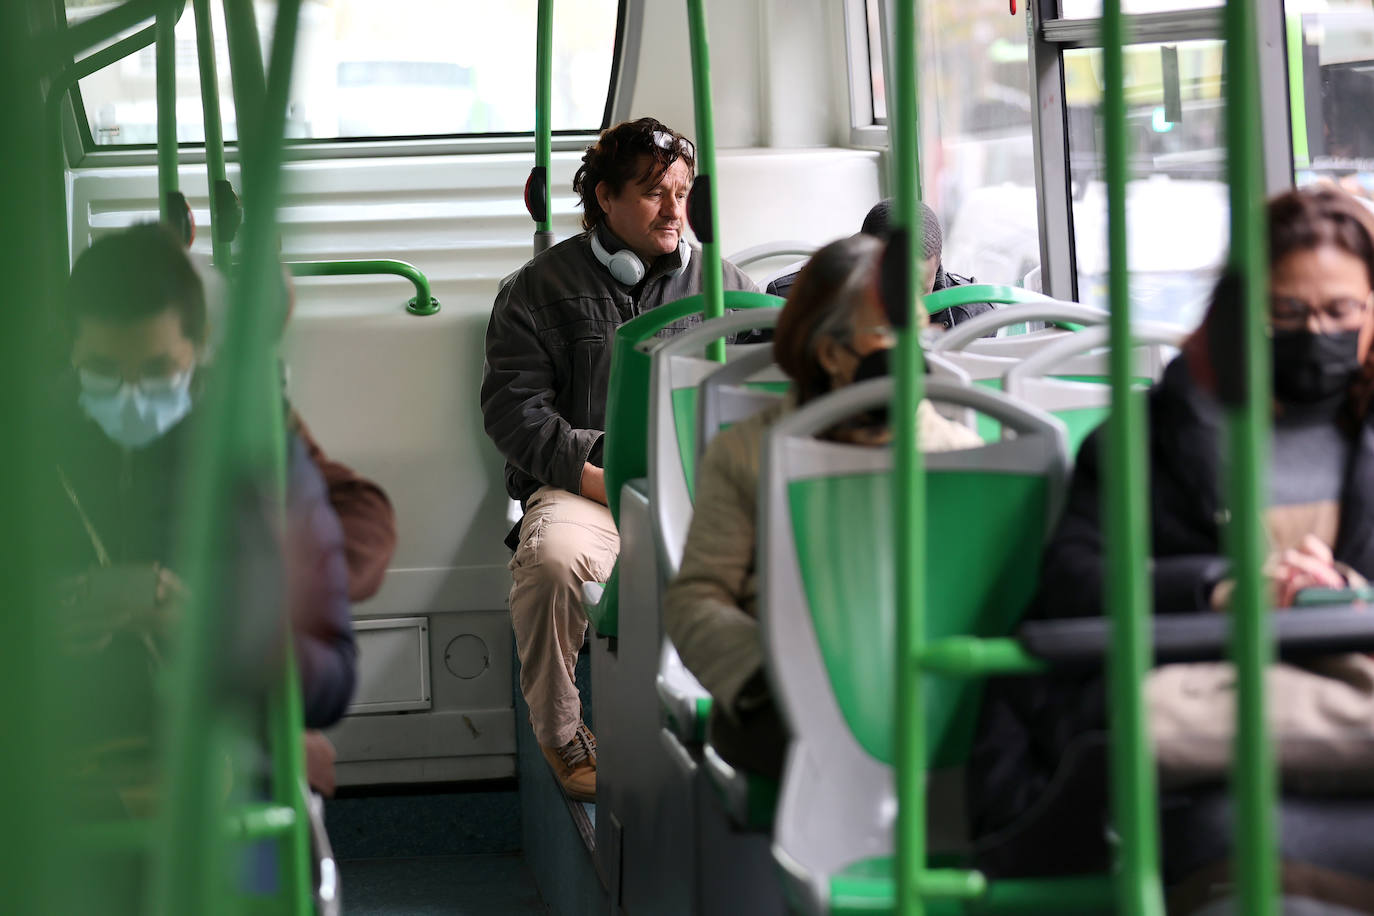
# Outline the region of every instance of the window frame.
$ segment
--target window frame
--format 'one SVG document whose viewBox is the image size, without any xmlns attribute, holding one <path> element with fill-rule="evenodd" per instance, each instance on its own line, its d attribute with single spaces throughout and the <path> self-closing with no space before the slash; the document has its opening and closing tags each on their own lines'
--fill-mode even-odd
<svg viewBox="0 0 1374 916">
<path fill-rule="evenodd" d="M 282 153 L 287 161 L 398 156 L 533 152 L 535 141 L 533 130 L 520 132 L 503 132 L 399 135 L 351 138 L 286 138 Z M 600 126 L 593 130 L 584 129 L 553 131 L 551 148 L 555 151 L 582 150 L 604 130 L 624 117 L 629 105 L 641 41 L 645 0 L 617 0 L 617 17 L 607 91 Z M 78 81 L 71 87 L 64 110 L 65 134 L 79 139 L 79 146 L 68 159 L 72 167 L 156 165 L 157 157 L 156 144 L 96 145 Z M 204 141 L 178 143 L 178 162 L 189 164 L 203 164 L 206 158 Z M 237 162 L 240 154 L 237 140 L 224 141 L 225 161 Z"/>
<path fill-rule="evenodd" d="M 1041 290 L 1055 298 L 1077 301 L 1077 251 L 1072 214 L 1063 56 L 1065 50 L 1100 49 L 1101 18 L 1064 19 L 1059 16 L 1060 0 L 1044 0 L 1030 4 L 1032 47 L 1035 161 L 1041 249 Z M 1287 47 L 1283 0 L 1261 0 L 1258 7 L 1257 50 L 1260 74 L 1261 138 L 1264 157 L 1266 192 L 1270 195 L 1291 188 L 1294 182 L 1290 102 L 1287 84 Z M 1125 15 L 1125 30 L 1132 44 L 1164 43 L 1197 40 L 1224 40 L 1224 8 L 1215 7 L 1181 11 Z M 1055 236 L 1049 227 L 1065 226 L 1068 231 Z"/>
<path fill-rule="evenodd" d="M 872 77 L 872 62 L 869 30 L 872 25 L 868 20 L 866 0 L 846 0 L 844 7 L 846 54 L 849 84 L 850 120 L 850 145 L 856 148 L 885 149 L 889 143 L 886 119 L 876 119 Z M 885 75 L 889 72 L 888 18 L 888 0 L 879 0 L 879 43 L 882 59 L 879 64 Z"/>
</svg>

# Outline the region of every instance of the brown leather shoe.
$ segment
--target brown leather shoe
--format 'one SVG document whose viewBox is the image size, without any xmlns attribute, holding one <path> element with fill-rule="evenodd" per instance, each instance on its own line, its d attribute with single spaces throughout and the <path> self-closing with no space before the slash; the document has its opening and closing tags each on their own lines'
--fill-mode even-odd
<svg viewBox="0 0 1374 916">
<path fill-rule="evenodd" d="M 596 784 L 596 739 L 584 724 L 580 724 L 572 739 L 560 748 L 540 747 L 564 793 L 576 801 L 595 802 Z"/>
</svg>

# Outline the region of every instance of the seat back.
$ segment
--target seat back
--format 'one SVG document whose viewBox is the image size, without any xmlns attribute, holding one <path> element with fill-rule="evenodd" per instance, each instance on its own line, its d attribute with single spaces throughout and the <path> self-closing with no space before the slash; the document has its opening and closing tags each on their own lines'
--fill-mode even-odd
<svg viewBox="0 0 1374 916">
<path fill-rule="evenodd" d="M 843 418 L 893 400 L 890 378 L 858 384 L 811 403 L 780 421 L 769 437 L 762 467 L 761 618 L 769 674 L 793 736 L 774 833 L 778 860 L 810 882 L 833 874 L 852 861 L 891 853 L 895 803 L 892 777 L 895 685 L 894 459 L 890 448 L 864 448 L 815 438 Z M 1017 436 L 966 451 L 927 454 L 927 638 L 1006 635 L 1016 627 L 1032 595 L 1042 546 L 1061 505 L 1069 468 L 1063 425 L 1045 413 L 984 389 L 930 379 L 926 387 L 930 401 L 978 410 L 1015 430 Z M 960 767 L 968 752 L 981 689 L 977 683 L 929 678 L 926 692 L 928 765 L 939 768 Z M 963 836 L 962 818 L 933 815 L 931 843 L 937 848 L 957 848 Z"/>
<path fill-rule="evenodd" d="M 698 294 L 657 307 L 623 324 L 615 332 L 606 409 L 605 467 L 608 502 L 614 518 L 619 519 L 620 490 L 624 483 L 647 475 L 651 356 L 658 334 L 672 323 L 702 312 L 705 298 Z M 724 294 L 725 309 L 777 308 L 783 304 L 780 298 L 759 293 L 727 290 Z"/>
<path fill-rule="evenodd" d="M 781 400 L 790 386 L 790 381 L 774 361 L 772 348 L 770 344 L 761 346 L 734 359 L 701 381 L 698 392 L 698 415 L 697 436 L 698 456 L 703 454 L 712 439 L 722 430 Z"/>
<path fill-rule="evenodd" d="M 657 343 L 651 354 L 648 476 L 650 507 L 661 568 L 669 579 L 679 567 L 692 512 L 698 444 L 698 386 L 703 379 L 721 370 L 722 364 L 706 357 L 706 348 L 712 341 L 744 331 L 775 327 L 781 309 L 749 309 L 727 314 Z M 735 359 L 762 351 L 771 356 L 771 344 L 755 344 L 739 347 L 726 347 L 726 366 Z"/>
<path fill-rule="evenodd" d="M 1104 325 L 1085 329 L 1051 344 L 1011 368 L 1004 378 L 1004 390 L 1011 396 L 1030 403 L 1059 417 L 1067 428 L 1071 452 L 1076 453 L 1083 440 L 1106 419 L 1111 403 L 1111 391 L 1108 366 L 1110 329 Z M 1136 382 L 1148 385 L 1160 377 L 1172 351 L 1180 347 L 1188 332 L 1172 325 L 1137 323 L 1132 328 Z M 1095 372 L 1083 372 L 1085 357 L 1100 362 Z M 1072 363 L 1078 369 L 1068 378 L 1060 367 Z"/>
</svg>

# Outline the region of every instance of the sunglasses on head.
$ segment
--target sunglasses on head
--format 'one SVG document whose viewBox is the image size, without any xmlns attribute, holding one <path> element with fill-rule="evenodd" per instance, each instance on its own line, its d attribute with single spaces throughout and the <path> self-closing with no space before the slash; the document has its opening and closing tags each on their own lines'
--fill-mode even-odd
<svg viewBox="0 0 1374 916">
<path fill-rule="evenodd" d="M 657 147 L 670 152 L 675 151 L 686 158 L 695 161 L 695 147 L 693 143 L 684 137 L 680 137 L 667 130 L 653 130 L 652 135 L 652 142 Z"/>
</svg>

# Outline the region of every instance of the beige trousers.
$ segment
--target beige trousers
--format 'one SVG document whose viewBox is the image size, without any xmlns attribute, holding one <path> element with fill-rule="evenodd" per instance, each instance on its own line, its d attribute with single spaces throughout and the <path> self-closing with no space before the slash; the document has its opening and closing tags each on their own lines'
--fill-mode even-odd
<svg viewBox="0 0 1374 916">
<path fill-rule="evenodd" d="M 542 746 L 557 748 L 571 740 L 581 720 L 580 698 L 574 680 L 574 669 L 588 623 L 581 599 L 582 582 L 606 582 L 619 552 L 619 538 L 608 507 L 561 489 L 545 486 L 536 491 L 528 501 L 518 547 L 509 565 L 513 575 L 509 604 L 519 659 L 521 689 L 528 704 L 534 735 Z"/>
</svg>

